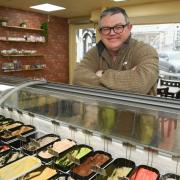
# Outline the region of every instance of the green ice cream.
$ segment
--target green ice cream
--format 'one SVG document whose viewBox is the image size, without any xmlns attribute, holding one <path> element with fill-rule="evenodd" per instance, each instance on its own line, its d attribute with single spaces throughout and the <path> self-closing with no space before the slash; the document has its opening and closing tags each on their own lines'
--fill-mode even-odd
<svg viewBox="0 0 180 180">
<path fill-rule="evenodd" d="M 69 159 L 68 158 L 69 155 L 79 160 L 80 159 L 86 155 L 90 152 L 92 151 L 92 149 L 87 147 L 88 146 L 79 146 L 78 148 L 78 146 L 74 148 L 70 151 L 64 155 L 64 156 L 57 159 L 56 158 L 55 164 L 59 165 L 58 166 L 66 168 L 67 167 L 71 165 L 72 164 L 74 163 Z"/>
</svg>

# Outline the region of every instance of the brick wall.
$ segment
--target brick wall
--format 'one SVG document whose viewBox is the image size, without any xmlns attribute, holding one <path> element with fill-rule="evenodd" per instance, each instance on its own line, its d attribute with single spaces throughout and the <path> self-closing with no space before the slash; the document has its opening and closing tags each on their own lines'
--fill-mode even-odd
<svg viewBox="0 0 180 180">
<path fill-rule="evenodd" d="M 13 42 L 6 42 L 0 41 L 0 50 L 7 49 L 15 48 L 19 50 L 24 49 L 33 50 L 37 50 L 38 54 L 43 54 L 43 57 L 14 57 L 6 58 L 0 56 L 0 75 L 5 75 L 23 77 L 40 78 L 44 78 L 49 81 L 58 82 L 68 83 L 69 75 L 68 47 L 68 26 L 67 19 L 53 16 L 50 16 L 48 24 L 49 28 L 48 33 L 48 42 L 44 43 L 35 43 Z M 19 10 L 4 7 L 0 7 L 0 17 L 7 17 L 9 26 L 19 26 L 20 22 L 26 21 L 29 28 L 40 28 L 41 24 L 48 21 L 48 16 L 43 14 L 36 13 Z M 36 63 L 46 64 L 46 68 L 42 70 L 26 71 L 14 72 L 10 72 L 6 73 L 1 70 L 2 63 L 7 62 L 11 62 L 15 59 L 19 59 L 23 64 L 38 64 Z M 11 36 L 23 37 L 25 35 L 37 35 L 41 33 L 37 32 L 22 30 L 18 30 L 3 28 L 0 27 L 0 36 L 8 34 Z"/>
</svg>

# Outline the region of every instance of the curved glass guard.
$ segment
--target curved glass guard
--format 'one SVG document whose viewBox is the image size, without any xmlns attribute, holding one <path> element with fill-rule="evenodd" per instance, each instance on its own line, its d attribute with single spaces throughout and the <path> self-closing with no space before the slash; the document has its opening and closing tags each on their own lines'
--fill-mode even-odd
<svg viewBox="0 0 180 180">
<path fill-rule="evenodd" d="M 125 141 L 129 141 L 135 144 L 157 148 L 169 153 L 180 154 L 180 114 L 174 112 L 170 109 L 169 111 L 163 110 L 159 110 L 155 108 L 148 108 L 145 103 L 141 105 L 132 104 L 125 101 L 121 101 L 114 99 L 106 98 L 98 96 L 92 96 L 84 94 L 80 94 L 75 92 L 71 93 L 62 91 L 40 90 L 37 88 L 27 88 L 17 92 L 6 101 L 5 105 L 19 109 L 46 116 L 78 127 L 87 129 L 90 131 L 97 132 L 101 134 Z"/>
</svg>

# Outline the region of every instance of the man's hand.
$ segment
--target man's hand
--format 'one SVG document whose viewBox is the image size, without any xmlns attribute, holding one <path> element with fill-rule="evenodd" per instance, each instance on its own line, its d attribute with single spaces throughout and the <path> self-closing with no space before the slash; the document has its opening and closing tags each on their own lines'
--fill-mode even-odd
<svg viewBox="0 0 180 180">
<path fill-rule="evenodd" d="M 99 70 L 96 72 L 96 76 L 100 77 L 101 78 L 103 73 L 105 72 L 103 70 Z M 133 71 L 136 70 L 137 66 L 134 66 L 132 69 Z"/>
<path fill-rule="evenodd" d="M 96 73 L 97 76 L 101 78 L 103 73 L 105 72 L 102 70 L 98 70 Z"/>
</svg>

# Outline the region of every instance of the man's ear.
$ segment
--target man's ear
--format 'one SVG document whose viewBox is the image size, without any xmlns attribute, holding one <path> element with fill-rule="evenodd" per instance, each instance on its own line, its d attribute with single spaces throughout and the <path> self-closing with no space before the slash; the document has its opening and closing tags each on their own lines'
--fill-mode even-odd
<svg viewBox="0 0 180 180">
<path fill-rule="evenodd" d="M 130 22 L 128 25 L 128 29 L 131 30 L 133 26 Z"/>
</svg>

